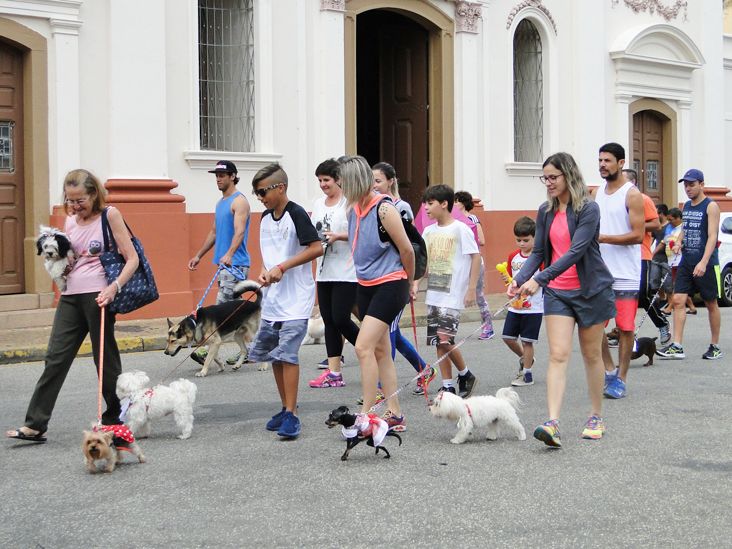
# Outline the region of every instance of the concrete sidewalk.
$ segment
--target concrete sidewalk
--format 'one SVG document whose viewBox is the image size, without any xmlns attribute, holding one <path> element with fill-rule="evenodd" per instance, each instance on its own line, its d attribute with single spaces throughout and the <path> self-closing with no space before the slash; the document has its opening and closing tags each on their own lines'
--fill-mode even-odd
<svg viewBox="0 0 732 549">
<path fill-rule="evenodd" d="M 0 365 L 24 362 L 44 360 L 51 329 L 47 327 L 0 331 Z M 165 347 L 167 328 L 166 318 L 142 320 L 118 320 L 116 324 L 116 338 L 121 353 L 161 350 Z M 426 326 L 426 310 L 422 293 L 415 304 L 415 318 L 418 326 Z M 506 304 L 506 294 L 493 294 L 486 296 L 492 312 Z M 477 306 L 465 311 L 462 317 L 462 322 L 473 322 L 481 320 Z M 403 328 L 411 327 L 411 308 L 407 305 L 399 325 Z M 91 345 L 88 336 L 80 349 L 78 356 L 91 356 Z"/>
</svg>

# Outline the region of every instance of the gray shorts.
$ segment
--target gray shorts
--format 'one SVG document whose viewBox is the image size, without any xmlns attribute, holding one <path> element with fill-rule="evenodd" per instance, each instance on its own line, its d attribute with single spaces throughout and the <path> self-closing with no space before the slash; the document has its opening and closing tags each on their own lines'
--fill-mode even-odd
<svg viewBox="0 0 732 549">
<path fill-rule="evenodd" d="M 281 321 L 270 321 L 262 319 L 257 333 L 248 354 L 248 359 L 253 362 L 283 362 L 298 365 L 299 361 L 298 353 L 307 331 L 308 319 Z"/>
<path fill-rule="evenodd" d="M 240 280 L 225 269 L 223 269 L 219 272 L 218 279 L 218 290 L 216 304 L 232 301 L 233 299 L 233 286 Z M 235 266 L 242 272 L 244 277 L 248 276 L 249 266 Z"/>
<path fill-rule="evenodd" d="M 580 289 L 574 290 L 560 290 L 544 287 L 544 316 L 555 315 L 573 317 L 580 328 L 584 328 L 603 323 L 616 317 L 615 295 L 610 285 L 597 294 L 589 298 L 582 297 Z"/>
</svg>

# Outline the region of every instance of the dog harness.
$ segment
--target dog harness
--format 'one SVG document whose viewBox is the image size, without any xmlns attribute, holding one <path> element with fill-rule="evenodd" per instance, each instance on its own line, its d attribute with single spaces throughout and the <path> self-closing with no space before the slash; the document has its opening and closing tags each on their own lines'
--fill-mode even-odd
<svg viewBox="0 0 732 549">
<path fill-rule="evenodd" d="M 356 415 L 356 421 L 351 428 L 342 427 L 342 432 L 345 438 L 353 438 L 357 436 L 364 438 L 372 437 L 375 446 L 381 445 L 389 429 L 388 423 L 383 419 L 374 413 L 364 414 L 360 413 Z"/>
<path fill-rule="evenodd" d="M 121 412 L 119 417 L 120 421 L 125 422 L 130 408 L 136 401 L 131 398 L 133 397 L 126 397 L 120 401 L 121 407 Z M 145 403 L 145 409 L 147 413 L 149 411 L 149 407 L 151 400 L 154 395 L 154 391 L 151 387 L 143 393 L 142 398 L 147 399 Z"/>
<path fill-rule="evenodd" d="M 129 447 L 130 445 L 135 443 L 135 439 L 131 430 L 125 425 L 101 425 L 101 426 L 94 427 L 94 431 L 112 432 L 114 436 L 113 444 L 118 450 L 131 451 Z"/>
</svg>

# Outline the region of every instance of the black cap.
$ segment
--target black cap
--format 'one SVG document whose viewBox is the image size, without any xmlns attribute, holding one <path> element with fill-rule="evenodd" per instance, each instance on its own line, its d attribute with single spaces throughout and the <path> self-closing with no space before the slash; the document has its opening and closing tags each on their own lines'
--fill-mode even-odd
<svg viewBox="0 0 732 549">
<path fill-rule="evenodd" d="M 226 172 L 235 174 L 239 172 L 238 171 L 234 163 L 226 160 L 223 160 L 218 162 L 214 169 L 209 171 L 208 173 Z"/>
</svg>

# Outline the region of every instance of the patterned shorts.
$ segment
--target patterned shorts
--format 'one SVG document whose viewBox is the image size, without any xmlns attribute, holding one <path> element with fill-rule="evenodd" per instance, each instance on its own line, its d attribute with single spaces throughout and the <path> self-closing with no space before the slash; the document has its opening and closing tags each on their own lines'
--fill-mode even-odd
<svg viewBox="0 0 732 549">
<path fill-rule="evenodd" d="M 218 290 L 216 304 L 228 302 L 233 300 L 233 290 L 234 286 L 239 280 L 226 269 L 222 269 L 219 273 L 218 278 Z M 250 267 L 244 266 L 235 266 L 242 272 L 244 277 L 246 278 Z"/>
<path fill-rule="evenodd" d="M 427 305 L 427 339 L 426 344 L 429 346 L 434 345 L 445 344 L 454 345 L 459 326 L 461 310 L 456 309 Z"/>
</svg>

